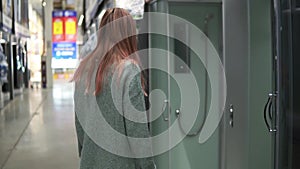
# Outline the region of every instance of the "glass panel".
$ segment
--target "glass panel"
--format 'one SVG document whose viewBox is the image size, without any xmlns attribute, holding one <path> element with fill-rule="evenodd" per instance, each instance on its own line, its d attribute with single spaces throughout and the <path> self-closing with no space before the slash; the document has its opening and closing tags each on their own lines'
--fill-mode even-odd
<svg viewBox="0 0 300 169">
<path fill-rule="evenodd" d="M 300 8 L 300 0 L 294 0 L 296 8 Z"/>
<path fill-rule="evenodd" d="M 300 83 L 300 66 L 299 68 L 300 62 L 300 49 L 298 45 L 299 43 L 300 45 L 300 10 L 295 10 L 294 9 L 292 24 L 293 22 L 293 75 L 293 134 L 293 169 L 299 169 L 300 167 L 300 160 L 299 162 L 300 156 L 300 122 L 299 124 L 300 118 L 300 103 L 300 97 L 299 92 L 300 94 L 300 87 L 299 89 Z M 300 9 L 300 0 L 296 0 L 296 7 Z"/>
<path fill-rule="evenodd" d="M 276 81 L 274 80 L 276 67 L 274 65 L 272 42 L 272 19 L 271 12 L 273 7 L 270 1 L 253 0 L 249 1 L 250 9 L 249 7 L 250 19 L 250 43 L 249 72 L 249 105 L 247 109 L 249 110 L 248 120 L 249 132 L 249 153 L 248 158 L 249 169 L 274 169 L 273 165 L 274 159 L 273 145 L 274 135 L 270 133 L 263 119 L 265 114 L 263 114 L 264 108 L 267 104 L 268 94 L 275 91 L 275 87 L 274 86 Z M 266 108 L 266 120 L 270 119 L 267 114 L 269 112 Z M 271 112 L 274 114 L 275 110 Z M 272 127 L 271 121 L 270 124 Z"/>
<path fill-rule="evenodd" d="M 175 60 L 174 71 L 176 73 L 187 73 L 190 71 L 188 71 L 190 67 L 190 51 L 189 47 L 185 45 L 181 42 L 178 40 L 174 40 L 174 54 L 180 58 L 178 60 Z M 184 27 L 186 26 L 184 25 L 176 25 L 175 30 L 174 29 L 175 36 L 181 36 L 176 33 L 182 34 L 185 34 L 186 31 Z M 187 35 L 182 35 L 185 36 Z M 180 59 L 180 62 L 179 60 Z"/>
<path fill-rule="evenodd" d="M 289 0 L 285 0 L 281 1 L 281 7 L 284 11 L 286 9 L 290 9 L 289 6 Z"/>
<path fill-rule="evenodd" d="M 209 82 L 207 73 L 203 63 L 192 49 L 189 48 L 191 43 L 195 43 L 197 35 L 195 36 L 186 22 L 177 21 L 170 19 L 169 24 L 170 24 L 169 29 L 170 34 L 183 39 L 187 42 L 180 42 L 172 38 L 169 39 L 169 51 L 179 57 L 177 58 L 170 57 L 170 74 L 180 80 L 185 81 L 180 88 L 178 82 L 171 78 L 170 85 L 171 113 L 171 125 L 177 122 L 181 132 L 181 134 L 188 135 L 175 147 L 170 152 L 170 169 L 183 169 L 181 168 L 192 169 L 200 168 L 207 169 L 219 169 L 220 165 L 220 130 L 218 127 L 210 138 L 203 144 L 199 144 L 199 134 L 205 121 L 210 103 L 211 85 Z M 202 33 L 206 34 L 217 51 L 221 54 L 222 34 L 222 7 L 220 3 L 205 3 L 169 2 L 169 13 L 179 17 L 191 23 L 202 31 Z M 197 86 L 200 93 L 200 108 L 195 122 L 189 132 L 186 131 L 186 125 L 191 122 L 185 119 L 188 113 L 192 113 L 188 107 L 182 106 L 185 102 L 182 97 L 182 90 L 185 85 L 190 85 L 191 76 L 194 76 L 197 82 Z M 209 56 L 207 53 L 209 42 L 207 41 L 196 45 L 199 46 L 201 53 L 205 58 Z M 192 93 L 188 101 L 192 103 L 193 97 L 197 93 L 187 91 L 188 93 Z M 176 110 L 180 110 L 179 116 L 174 115 Z"/>
<path fill-rule="evenodd" d="M 160 93 L 163 93 L 163 96 L 159 95 L 158 96 L 154 96 L 150 97 L 150 105 L 152 109 L 150 116 L 156 112 L 162 113 L 160 117 L 152 122 L 151 123 L 151 128 L 152 136 L 156 136 L 168 130 L 170 124 L 164 119 L 168 119 L 169 106 L 168 105 L 168 90 L 169 86 L 168 81 L 168 73 L 160 70 L 154 69 L 150 69 L 149 86 L 150 84 L 150 93 L 156 91 L 160 90 Z M 162 35 L 154 34 L 150 34 L 149 39 L 150 39 L 149 48 L 150 48 L 149 55 L 149 62 L 150 68 L 155 67 L 159 67 L 165 69 L 163 70 L 168 70 L 168 60 L 167 56 L 163 53 L 156 52 L 151 49 L 155 48 L 163 50 L 167 50 L 167 37 Z M 165 153 L 155 156 L 155 162 L 158 169 L 169 169 L 169 152 L 165 152 Z M 153 18 L 152 19 L 150 15 L 149 22 L 149 30 L 155 29 L 162 30 L 167 30 L 166 23 L 166 18 Z M 149 4 L 149 12 L 164 12 L 166 11 L 165 7 L 167 2 L 163 1 L 158 1 Z M 160 149 L 159 142 L 152 146 L 155 149 Z M 161 141 L 167 143 L 169 142 L 168 138 Z"/>
<path fill-rule="evenodd" d="M 293 93 L 292 82 L 293 84 L 292 74 L 293 76 L 292 56 L 293 58 L 292 51 L 292 37 L 291 8 L 291 1 L 281 0 L 282 3 L 286 4 L 280 12 L 281 14 L 281 21 L 282 29 L 280 37 L 281 42 L 279 57 L 279 81 L 278 85 L 279 95 L 279 107 L 278 111 L 279 113 L 278 122 L 278 126 L 277 153 L 278 157 L 277 162 L 277 169 L 293 169 L 292 164 L 293 155 L 292 153 L 293 147 L 292 140 L 293 142 L 293 137 L 292 133 L 293 129 L 293 109 L 292 105 L 293 99 L 292 97 Z"/>
</svg>

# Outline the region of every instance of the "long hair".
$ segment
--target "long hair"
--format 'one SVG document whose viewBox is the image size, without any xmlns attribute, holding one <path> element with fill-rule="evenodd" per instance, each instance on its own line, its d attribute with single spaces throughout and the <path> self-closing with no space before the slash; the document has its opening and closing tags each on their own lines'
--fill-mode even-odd
<svg viewBox="0 0 300 169">
<path fill-rule="evenodd" d="M 107 10 L 104 15 L 101 21 L 98 33 L 98 43 L 96 47 L 93 52 L 86 56 L 80 63 L 76 71 L 72 80 L 72 81 L 79 82 L 82 76 L 87 73 L 86 84 L 86 91 L 89 91 L 91 80 L 92 75 L 96 67 L 97 71 L 95 82 L 95 89 L 94 94 L 96 95 L 100 93 L 103 87 L 106 76 L 109 68 L 113 65 L 120 67 L 119 72 L 122 73 L 122 63 L 125 63 L 126 60 L 129 60 L 136 64 L 140 67 L 140 61 L 138 55 L 136 54 L 137 50 L 136 24 L 132 17 L 126 10 L 119 8 L 113 8 Z M 144 89 L 144 78 L 141 72 L 141 78 L 142 86 Z"/>
</svg>

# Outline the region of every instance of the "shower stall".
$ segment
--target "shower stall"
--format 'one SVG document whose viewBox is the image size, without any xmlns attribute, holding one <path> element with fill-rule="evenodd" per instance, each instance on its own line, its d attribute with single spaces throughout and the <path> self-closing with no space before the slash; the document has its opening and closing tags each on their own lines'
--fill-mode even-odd
<svg viewBox="0 0 300 169">
<path fill-rule="evenodd" d="M 150 116 L 156 116 L 150 124 L 152 135 L 168 134 L 166 138 L 157 143 L 158 147 L 162 145 L 169 146 L 167 150 L 154 155 L 158 169 L 295 169 L 300 167 L 296 160 L 299 155 L 299 138 L 296 133 L 299 133 L 299 126 L 296 121 L 299 115 L 299 106 L 293 103 L 299 99 L 295 87 L 299 83 L 299 78 L 296 65 L 300 61 L 295 56 L 299 55 L 299 49 L 294 45 L 299 43 L 299 21 L 300 3 L 296 0 L 272 0 L 268 1 L 254 0 L 249 1 L 231 0 L 153 0 L 148 3 L 146 11 L 162 13 L 170 15 L 161 15 L 145 14 L 143 23 L 147 19 L 147 28 L 150 32 L 147 37 L 149 50 L 147 54 L 151 57 L 146 62 L 150 68 L 149 72 L 150 110 Z M 212 57 L 217 57 L 223 67 L 209 67 Z M 209 112 L 216 107 L 223 107 L 214 115 Z M 215 76 L 210 76 L 210 71 L 215 71 Z M 227 79 L 222 79 L 222 71 Z M 178 138 L 185 135 L 182 141 Z M 200 30 L 196 35 L 194 30 Z M 226 100 L 221 99 L 225 96 Z"/>
</svg>

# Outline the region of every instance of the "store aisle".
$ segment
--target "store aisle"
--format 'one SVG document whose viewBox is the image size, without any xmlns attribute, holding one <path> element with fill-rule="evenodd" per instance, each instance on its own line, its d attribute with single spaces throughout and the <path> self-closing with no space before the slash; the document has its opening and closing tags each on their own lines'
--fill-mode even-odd
<svg viewBox="0 0 300 169">
<path fill-rule="evenodd" d="M 77 146 L 74 123 L 73 102 L 73 91 L 72 84 L 68 83 L 60 83 L 54 85 L 53 89 L 43 90 L 34 90 L 26 91 L 23 95 L 19 96 L 2 110 L 1 109 L 0 124 L 0 169 L 74 169 L 78 168 L 78 163 Z"/>
</svg>

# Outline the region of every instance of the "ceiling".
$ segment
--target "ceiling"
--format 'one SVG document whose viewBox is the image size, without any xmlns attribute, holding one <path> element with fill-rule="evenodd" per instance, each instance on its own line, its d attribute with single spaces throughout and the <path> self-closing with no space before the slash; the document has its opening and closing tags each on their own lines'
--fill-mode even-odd
<svg viewBox="0 0 300 169">
<path fill-rule="evenodd" d="M 42 4 L 41 0 L 29 0 L 29 4 L 32 4 L 32 6 L 36 11 L 37 9 L 38 13 L 42 14 Z"/>
<path fill-rule="evenodd" d="M 31 5 L 32 3 L 32 7 L 36 10 L 41 14 L 42 14 L 42 1 L 44 0 L 28 0 Z M 82 15 L 83 5 L 83 0 L 74 0 L 76 4 L 76 6 L 75 4 L 76 8 L 75 10 L 77 11 L 79 17 L 81 13 Z M 53 0 L 46 0 L 45 0 L 45 2 L 49 2 L 50 1 L 52 4 Z"/>
</svg>

